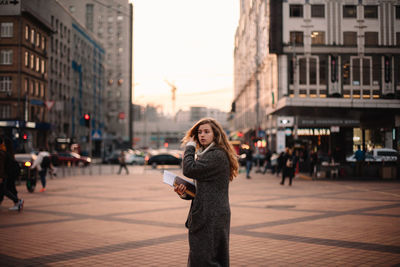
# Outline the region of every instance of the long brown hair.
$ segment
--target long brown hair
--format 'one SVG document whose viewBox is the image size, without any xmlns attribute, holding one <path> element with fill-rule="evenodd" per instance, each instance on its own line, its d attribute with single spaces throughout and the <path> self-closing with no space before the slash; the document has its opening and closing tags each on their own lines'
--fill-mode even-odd
<svg viewBox="0 0 400 267">
<path fill-rule="evenodd" d="M 215 119 L 211 118 L 203 118 L 198 121 L 193 127 L 186 132 L 186 134 L 182 140 L 182 145 L 183 147 L 193 136 L 198 148 L 200 143 L 198 137 L 198 129 L 201 125 L 208 124 L 210 125 L 213 131 L 214 137 L 214 142 L 216 146 L 222 148 L 226 153 L 228 157 L 230 165 L 230 181 L 232 181 L 234 177 L 238 176 L 238 159 L 235 151 L 232 146 L 229 142 L 227 136 L 222 127 Z"/>
</svg>

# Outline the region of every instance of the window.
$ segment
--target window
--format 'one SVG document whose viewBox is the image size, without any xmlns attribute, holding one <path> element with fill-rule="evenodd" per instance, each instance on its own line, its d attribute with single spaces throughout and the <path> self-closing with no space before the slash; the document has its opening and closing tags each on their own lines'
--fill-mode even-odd
<svg viewBox="0 0 400 267">
<path fill-rule="evenodd" d="M 325 10 L 324 5 L 311 5 L 311 17 L 316 18 L 324 18 L 325 16 L 325 12 L 324 12 Z"/>
<path fill-rule="evenodd" d="M 299 83 L 302 84 L 307 84 L 307 71 L 306 58 L 300 58 L 299 61 L 299 75 L 300 73 L 299 78 L 300 76 Z"/>
<path fill-rule="evenodd" d="M 26 77 L 24 80 L 24 92 L 27 93 L 29 89 L 29 81 Z"/>
<path fill-rule="evenodd" d="M 35 83 L 35 96 L 39 96 L 39 84 L 36 80 Z"/>
<path fill-rule="evenodd" d="M 94 5 L 92 4 L 86 4 L 86 13 L 85 17 L 86 21 L 86 28 L 93 32 L 93 11 Z"/>
<path fill-rule="evenodd" d="M 344 5 L 343 8 L 343 18 L 356 18 L 357 16 L 357 7 L 354 5 Z"/>
<path fill-rule="evenodd" d="M 372 75 L 373 81 L 373 85 L 380 85 L 381 81 L 381 56 L 373 56 L 372 59 L 372 68 L 373 70 Z"/>
<path fill-rule="evenodd" d="M 396 8 L 396 19 L 400 19 L 400 5 L 397 5 Z"/>
<path fill-rule="evenodd" d="M 34 91 L 34 85 L 33 81 L 30 81 L 29 85 L 30 95 L 33 95 Z"/>
<path fill-rule="evenodd" d="M 5 92 L 7 93 L 11 92 L 12 88 L 12 77 L 10 76 L 0 76 L 0 92 Z"/>
<path fill-rule="evenodd" d="M 29 67 L 29 52 L 26 51 L 25 53 L 25 57 L 24 62 L 25 67 Z"/>
<path fill-rule="evenodd" d="M 325 33 L 321 31 L 313 31 L 311 35 L 312 41 L 312 45 L 321 45 L 325 44 Z"/>
<path fill-rule="evenodd" d="M 0 118 L 5 119 L 9 119 L 11 116 L 11 105 L 0 105 Z"/>
<path fill-rule="evenodd" d="M 46 39 L 43 35 L 41 41 L 41 49 L 44 50 L 46 49 Z"/>
<path fill-rule="evenodd" d="M 365 32 L 365 46 L 378 46 L 378 32 Z"/>
<path fill-rule="evenodd" d="M 34 69 L 34 56 L 32 53 L 30 56 L 30 68 L 33 69 Z"/>
<path fill-rule="evenodd" d="M 363 61 L 362 71 L 363 75 L 363 85 L 369 85 L 371 84 L 370 79 L 371 79 L 370 70 L 370 59 L 368 58 L 364 58 Z"/>
<path fill-rule="evenodd" d="M 399 48 L 400 44 L 400 32 L 396 32 L 396 46 L 398 46 Z"/>
<path fill-rule="evenodd" d="M 29 40 L 30 29 L 28 25 L 26 25 L 25 28 L 25 40 Z"/>
<path fill-rule="evenodd" d="M 356 46 L 357 44 L 357 33 L 355 32 L 343 32 L 343 44 L 347 46 Z"/>
<path fill-rule="evenodd" d="M 70 7 L 69 5 L 69 11 L 72 13 L 76 12 L 75 11 L 75 6 L 71 5 Z"/>
<path fill-rule="evenodd" d="M 38 57 L 36 57 L 36 64 L 35 71 L 38 72 L 40 71 L 40 58 Z"/>
<path fill-rule="evenodd" d="M 1 31 L 0 36 L 3 37 L 13 37 L 13 23 L 11 22 L 2 22 L 1 25 Z"/>
<path fill-rule="evenodd" d="M 0 64 L 3 65 L 12 65 L 13 63 L 13 50 L 1 50 L 0 53 Z"/>
<path fill-rule="evenodd" d="M 358 58 L 353 58 L 352 61 L 352 70 L 353 80 L 352 84 L 358 86 L 360 85 L 360 59 Z"/>
<path fill-rule="evenodd" d="M 41 36 L 39 32 L 37 32 L 36 37 L 36 46 L 39 47 L 40 47 Z"/>
<path fill-rule="evenodd" d="M 368 5 L 364 6 L 364 18 L 378 18 L 378 6 L 374 5 Z"/>
<path fill-rule="evenodd" d="M 343 75 L 342 76 L 343 80 L 343 84 L 345 85 L 349 85 L 350 83 L 350 56 L 346 55 L 342 55 L 341 57 L 342 63 L 342 71 Z"/>
<path fill-rule="evenodd" d="M 327 60 L 327 56 L 320 56 L 319 59 L 319 84 L 324 85 L 326 84 L 326 78 Z"/>
<path fill-rule="evenodd" d="M 290 8 L 290 17 L 303 17 L 303 5 L 297 5 L 292 4 L 289 8 Z"/>
<path fill-rule="evenodd" d="M 41 73 L 44 74 L 46 70 L 45 61 L 43 60 L 41 60 Z"/>
<path fill-rule="evenodd" d="M 290 34 L 290 44 L 303 45 L 303 32 L 293 31 L 291 31 Z"/>
<path fill-rule="evenodd" d="M 31 43 L 34 44 L 35 44 L 35 30 L 33 29 L 31 29 Z"/>
<path fill-rule="evenodd" d="M 316 71 L 317 65 L 317 60 L 314 58 L 310 58 L 309 61 L 309 84 L 313 85 L 317 84 L 317 69 Z"/>
</svg>

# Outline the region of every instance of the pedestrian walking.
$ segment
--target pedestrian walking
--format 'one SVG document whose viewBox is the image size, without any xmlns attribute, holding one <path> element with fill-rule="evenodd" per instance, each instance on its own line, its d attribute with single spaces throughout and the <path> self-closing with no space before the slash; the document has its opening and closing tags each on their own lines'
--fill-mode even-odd
<svg viewBox="0 0 400 267">
<path fill-rule="evenodd" d="M 271 169 L 271 159 L 272 155 L 271 151 L 267 148 L 266 147 L 265 160 L 266 161 L 263 173 L 264 174 L 266 173 L 268 169 Z"/>
<path fill-rule="evenodd" d="M 194 198 L 185 193 L 186 188 L 184 185 L 180 185 L 174 189 L 183 199 L 192 199 L 191 205 L 187 220 L 185 224 L 189 231 L 189 249 L 188 267 L 199 266 L 229 266 L 229 244 L 230 222 L 231 214 L 228 194 L 229 190 L 229 183 L 238 173 L 238 159 L 235 151 L 229 142 L 227 137 L 220 124 L 215 120 L 211 118 L 204 118 L 197 122 L 186 134 L 181 143 L 185 146 L 183 162 L 183 174 L 190 178 L 195 179 L 196 189 L 196 194 Z"/>
<path fill-rule="evenodd" d="M 51 165 L 51 157 L 49 152 L 44 148 L 40 148 L 36 160 L 34 160 L 33 165 L 32 163 L 31 169 L 36 169 L 38 172 L 39 176 L 41 180 L 42 187 L 40 191 L 41 192 L 47 191 L 46 190 L 46 178 L 48 170 L 52 168 Z"/>
<path fill-rule="evenodd" d="M 119 168 L 118 174 L 121 174 L 122 168 L 124 168 L 127 175 L 129 174 L 129 173 L 126 163 L 125 157 L 125 153 L 122 149 L 121 152 L 118 158 L 120 167 Z"/>
<path fill-rule="evenodd" d="M 318 156 L 316 152 L 314 151 L 312 151 L 310 155 L 310 166 L 309 171 L 310 175 L 312 178 L 316 177 L 317 171 L 318 160 Z"/>
<path fill-rule="evenodd" d="M 278 177 L 281 172 L 283 168 L 284 162 L 284 152 L 282 151 L 279 155 L 277 161 L 276 175 L 277 175 Z"/>
<path fill-rule="evenodd" d="M 285 152 L 285 153 L 283 156 L 283 161 L 282 178 L 281 185 L 284 185 L 286 176 L 287 177 L 289 177 L 289 186 L 293 185 L 292 184 L 292 181 L 295 174 L 295 170 L 297 163 L 297 157 L 294 155 L 293 150 L 286 147 Z"/>
<path fill-rule="evenodd" d="M 15 184 L 15 182 L 18 177 L 20 172 L 20 168 L 14 157 L 14 152 L 12 142 L 9 138 L 5 137 L 0 137 L 0 205 L 4 198 L 4 195 L 14 202 L 14 206 L 9 208 L 9 210 L 14 211 L 20 211 L 23 209 L 24 201 L 21 197 L 21 199 L 18 198 L 18 193 Z"/>
<path fill-rule="evenodd" d="M 246 178 L 248 179 L 252 178 L 250 176 L 251 168 L 252 170 L 253 160 L 253 151 L 249 145 L 248 147 L 245 151 L 246 158 Z"/>
</svg>

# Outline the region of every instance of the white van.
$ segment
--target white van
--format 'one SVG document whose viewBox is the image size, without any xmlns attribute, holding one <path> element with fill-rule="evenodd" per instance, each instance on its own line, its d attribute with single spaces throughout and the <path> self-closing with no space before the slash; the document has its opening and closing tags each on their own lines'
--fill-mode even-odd
<svg viewBox="0 0 400 267">
<path fill-rule="evenodd" d="M 397 161 L 398 156 L 399 158 L 399 154 L 396 150 L 388 148 L 378 148 L 372 150 L 371 153 L 375 159 L 375 161 L 380 161 L 390 162 Z"/>
</svg>

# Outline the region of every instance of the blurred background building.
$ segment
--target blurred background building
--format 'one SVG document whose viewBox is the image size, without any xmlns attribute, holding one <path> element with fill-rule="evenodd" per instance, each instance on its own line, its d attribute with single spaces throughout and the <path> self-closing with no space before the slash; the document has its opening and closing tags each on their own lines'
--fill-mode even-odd
<svg viewBox="0 0 400 267">
<path fill-rule="evenodd" d="M 131 6 L 128 0 L 59 0 L 82 25 L 98 39 L 106 51 L 104 62 L 107 71 L 102 75 L 106 78 L 104 105 L 107 108 L 104 117 L 105 122 L 103 138 L 107 145 L 120 146 L 130 146 L 130 140 L 129 125 L 131 100 L 132 68 L 132 39 L 132 23 Z"/>
<path fill-rule="evenodd" d="M 26 0 L 24 1 L 6 1 L 1 3 L 0 16 L 1 25 L 0 100 L 0 122 L 1 132 L 13 138 L 18 150 L 29 151 L 44 146 L 51 150 L 69 150 L 72 143 L 78 144 L 84 153 L 100 156 L 107 141 L 114 146 L 121 146 L 129 143 L 131 96 L 132 68 L 131 57 L 132 7 L 127 1 L 115 1 L 104 3 L 100 1 L 62 1 Z"/>
<path fill-rule="evenodd" d="M 361 145 L 366 151 L 374 147 L 400 148 L 400 138 L 400 5 L 398 1 L 298 1 L 292 0 L 282 1 L 240 0 L 240 19 L 235 38 L 234 65 L 234 97 L 231 121 L 232 136 L 240 137 L 249 142 L 263 138 L 271 150 L 282 151 L 286 146 L 295 144 L 305 147 L 309 151 L 318 150 L 335 156 L 337 160 L 343 160 L 346 155 L 352 153 L 357 145 Z"/>
</svg>

